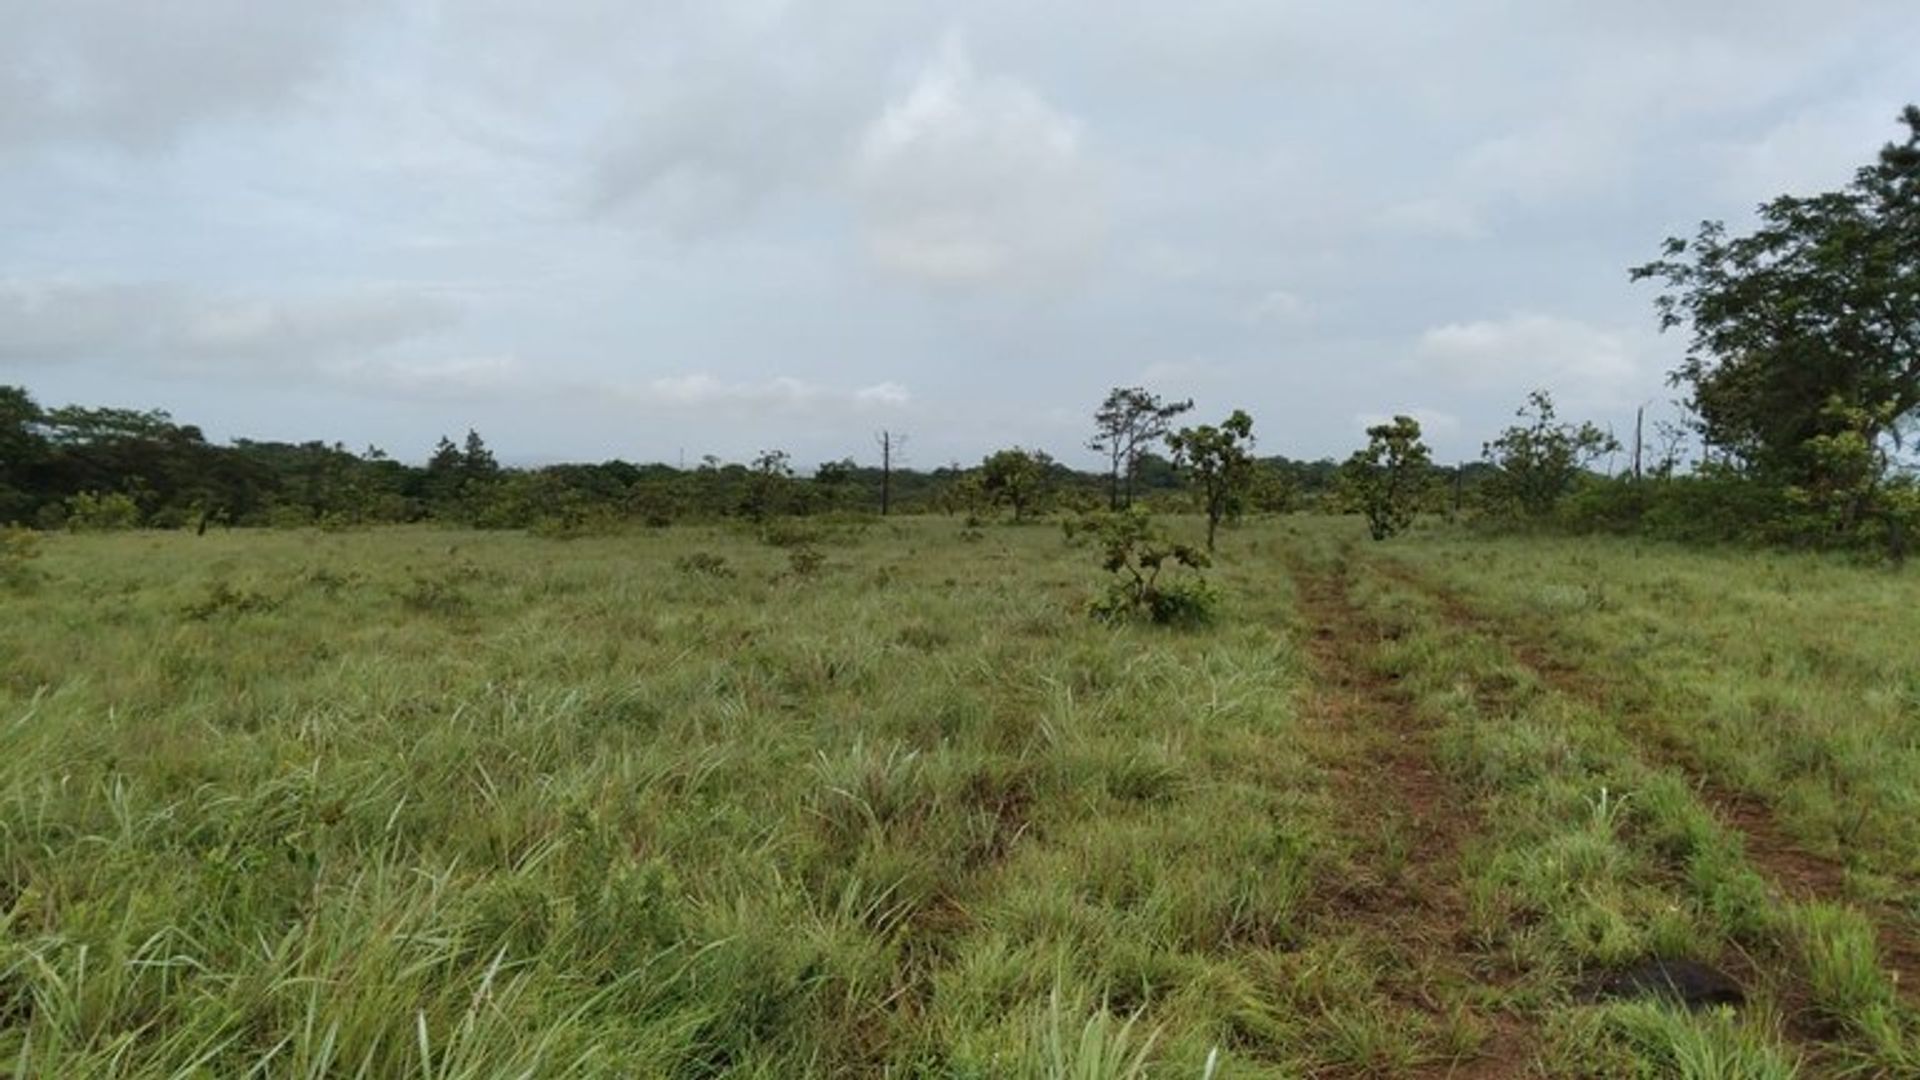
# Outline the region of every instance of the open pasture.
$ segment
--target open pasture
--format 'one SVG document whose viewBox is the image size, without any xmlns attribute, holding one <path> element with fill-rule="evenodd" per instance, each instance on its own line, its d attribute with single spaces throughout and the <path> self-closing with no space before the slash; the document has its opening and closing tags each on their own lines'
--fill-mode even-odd
<svg viewBox="0 0 1920 1080">
<path fill-rule="evenodd" d="M 1372 545 L 1355 519 L 1279 518 L 1224 531 L 1212 578 L 1225 598 L 1211 626 L 1106 625 L 1085 612 L 1102 576 L 1094 553 L 1048 526 L 982 528 L 933 517 L 824 526 L 809 546 L 776 546 L 743 529 L 685 527 L 570 540 L 425 528 L 49 536 L 29 582 L 0 593 L 0 1062 L 20 1076 L 1527 1076 L 1920 1075 L 1920 829 L 1920 579 L 1833 560 L 1595 540 L 1488 538 L 1436 527 Z"/>
</svg>

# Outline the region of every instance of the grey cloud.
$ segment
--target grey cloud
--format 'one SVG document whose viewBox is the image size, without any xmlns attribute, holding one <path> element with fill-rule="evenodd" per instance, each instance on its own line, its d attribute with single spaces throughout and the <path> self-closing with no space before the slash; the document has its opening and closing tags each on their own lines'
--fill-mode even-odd
<svg viewBox="0 0 1920 1080">
<path fill-rule="evenodd" d="M 785 417 L 844 417 L 899 414 L 913 406 L 912 392 L 898 383 L 884 382 L 858 387 L 830 386 L 786 375 L 757 381 L 728 380 L 703 371 L 636 379 L 555 379 L 543 373 L 542 367 L 513 356 L 476 356 L 416 360 L 380 359 L 332 366 L 326 376 L 339 386 L 364 392 L 398 393 L 412 397 L 494 402 L 559 401 L 611 412 L 634 410 L 669 413 L 699 410 L 705 414 L 752 420 Z"/>
<path fill-rule="evenodd" d="M 0 0 L 0 373 L 78 400 L 113 400 L 131 385 L 211 402 L 290 437 L 316 434 L 299 407 L 316 388 L 360 402 L 340 436 L 392 444 L 414 406 L 527 430 L 504 441 L 648 455 L 722 439 L 834 456 L 864 450 L 869 416 L 906 421 L 928 462 L 1037 439 L 1068 457 L 1101 390 L 1140 378 L 1207 411 L 1249 407 L 1270 450 L 1314 456 L 1352 449 L 1356 416 L 1431 409 L 1438 434 L 1470 453 L 1534 385 L 1550 385 L 1572 412 L 1657 397 L 1680 342 L 1654 337 L 1647 295 L 1623 271 L 1696 219 L 1737 216 L 1775 191 L 1839 182 L 1878 146 L 1911 89 L 1920 20 L 1892 0 L 1581 4 L 1475 0 L 1439 6 L 1216 0 L 1193 4 L 915 0 L 709 0 L 357 0 L 302 4 L 231 0 Z M 459 281 L 452 289 L 353 283 Z"/>
<path fill-rule="evenodd" d="M 385 347 L 445 329 L 457 320 L 460 309 L 442 298 L 411 291 L 363 289 L 331 294 L 288 297 L 209 294 L 170 284 L 31 280 L 0 281 L 0 359 L 24 365 L 84 362 L 133 363 L 148 371 L 284 374 L 351 351 Z"/>
<path fill-rule="evenodd" d="M 1078 271 L 1094 255 L 1104 237 L 1105 220 L 1097 171 L 1084 147 L 1083 125 L 1014 77 L 978 74 L 962 39 L 951 36 L 904 96 L 894 101 L 868 127 L 853 163 L 854 182 L 871 255 L 884 268 L 934 283 L 967 284 L 1002 281 L 1038 284 Z"/>
<path fill-rule="evenodd" d="M 1420 370 L 1482 389 L 1509 388 L 1524 390 L 1543 387 L 1559 391 L 1565 400 L 1591 406 L 1614 407 L 1649 385 L 1649 374 L 1628 333 L 1600 328 L 1581 321 L 1538 313 L 1520 313 L 1503 318 L 1454 323 L 1432 328 L 1421 335 L 1416 355 Z"/>
<path fill-rule="evenodd" d="M 243 0 L 172 0 L 166 3 L 130 3 L 113 0 L 0 0 L 0 144 L 99 139 L 130 147 L 162 146 L 192 124 L 208 119 L 253 113 L 283 102 L 324 72 L 351 27 L 371 6 L 362 0 L 266 4 Z"/>
</svg>

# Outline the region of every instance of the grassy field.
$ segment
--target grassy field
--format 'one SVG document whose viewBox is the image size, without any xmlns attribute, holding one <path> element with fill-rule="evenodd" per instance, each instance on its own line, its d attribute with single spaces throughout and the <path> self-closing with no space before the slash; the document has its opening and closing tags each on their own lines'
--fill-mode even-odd
<svg viewBox="0 0 1920 1080">
<path fill-rule="evenodd" d="M 1220 618 L 1204 630 L 1103 625 L 1084 613 L 1101 577 L 1094 555 L 1047 526 L 969 530 L 943 518 L 836 527 L 820 542 L 823 566 L 739 530 L 684 528 L 572 541 L 419 529 L 49 537 L 28 584 L 0 596 L 0 1067 L 20 1076 L 846 1076 L 1017 1077 L 1920 1075 L 1920 826 L 1920 577 L 1796 556 L 1694 552 L 1622 542 L 1484 538 L 1439 528 L 1374 546 L 1354 519 L 1256 522 L 1222 535 Z M 1702 964 L 1739 1003 L 1690 1009 L 1644 987 L 1654 962 Z"/>
</svg>

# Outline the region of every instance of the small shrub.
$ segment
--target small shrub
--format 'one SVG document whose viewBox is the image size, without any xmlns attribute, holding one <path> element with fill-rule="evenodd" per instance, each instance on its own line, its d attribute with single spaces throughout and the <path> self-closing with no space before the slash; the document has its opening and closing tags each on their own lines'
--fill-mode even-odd
<svg viewBox="0 0 1920 1080">
<path fill-rule="evenodd" d="M 803 545 L 792 549 L 789 553 L 789 564 L 791 573 L 796 577 L 809 578 L 816 576 L 824 570 L 826 559 L 824 553 L 810 545 Z"/>
<path fill-rule="evenodd" d="M 419 613 L 449 616 L 463 614 L 471 609 L 471 600 L 456 585 L 453 578 L 433 578 L 422 575 L 415 575 L 409 587 L 397 594 L 401 602 L 408 609 Z"/>
<path fill-rule="evenodd" d="M 40 556 L 39 536 L 33 531 L 15 526 L 10 526 L 0 531 L 0 587 L 19 588 L 28 586 L 38 580 L 38 573 L 30 564 Z"/>
<path fill-rule="evenodd" d="M 546 539 L 564 540 L 615 535 L 622 531 L 625 522 L 608 508 L 588 508 L 570 507 L 559 513 L 539 518 L 526 528 L 530 535 Z"/>
<path fill-rule="evenodd" d="M 1170 542 L 1145 510 L 1134 508 L 1107 515 L 1097 527 L 1103 568 L 1113 576 L 1102 595 L 1091 605 L 1094 616 L 1111 622 L 1143 617 L 1156 624 L 1196 625 L 1210 621 L 1218 607 L 1219 595 L 1200 573 L 1211 563 L 1206 553 L 1190 545 Z M 1164 572 L 1179 567 L 1178 577 L 1163 581 Z"/>
<path fill-rule="evenodd" d="M 205 596 L 184 606 L 181 612 L 185 618 L 195 621 L 205 621 L 221 615 L 235 615 L 271 612 L 279 606 L 279 600 L 254 590 L 237 590 L 223 580 L 212 585 Z"/>
<path fill-rule="evenodd" d="M 361 576 L 356 572 L 342 573 L 326 567 L 320 567 L 310 570 L 304 577 L 304 583 L 318 589 L 329 597 L 337 596 L 341 591 L 358 583 Z"/>
<path fill-rule="evenodd" d="M 267 512 L 267 524 L 273 529 L 296 530 L 313 526 L 316 522 L 316 516 L 312 508 L 304 505 L 287 503 L 273 505 Z"/>
<path fill-rule="evenodd" d="M 721 579 L 734 577 L 735 573 L 725 557 L 707 551 L 698 551 L 677 558 L 674 563 L 676 570 L 690 576 L 701 576 Z"/>
<path fill-rule="evenodd" d="M 901 645 L 924 652 L 934 652 L 951 642 L 951 634 L 940 626 L 920 621 L 907 623 L 897 632 L 895 640 Z"/>
<path fill-rule="evenodd" d="M 800 522 L 791 520 L 775 520 L 764 527 L 761 531 L 761 539 L 770 546 L 785 548 L 798 548 L 812 546 L 822 541 L 823 537 L 821 531 Z"/>
<path fill-rule="evenodd" d="M 130 496 L 116 492 L 103 493 L 90 491 L 79 493 L 66 500 L 64 524 L 69 530 L 78 532 L 117 531 L 133 529 L 139 524 L 140 516 L 138 506 Z"/>
</svg>

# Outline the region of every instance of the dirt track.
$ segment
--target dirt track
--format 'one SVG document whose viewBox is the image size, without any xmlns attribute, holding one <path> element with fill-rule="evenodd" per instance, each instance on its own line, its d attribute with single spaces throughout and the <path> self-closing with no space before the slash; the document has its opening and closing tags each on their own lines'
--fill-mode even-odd
<svg viewBox="0 0 1920 1080">
<path fill-rule="evenodd" d="M 1440 769 L 1432 749 L 1433 730 L 1398 688 L 1371 663 L 1383 635 L 1353 604 L 1344 567 L 1326 573 L 1296 566 L 1294 576 L 1305 633 L 1304 644 L 1316 676 L 1312 714 L 1340 752 L 1328 767 L 1351 812 L 1342 817 L 1342 830 L 1367 863 L 1323 904 L 1326 916 L 1374 935 L 1397 951 L 1402 982 L 1391 989 L 1405 1004 L 1434 1016 L 1459 1003 L 1441 1000 L 1433 991 L 1499 985 L 1501 977 L 1472 945 L 1459 859 L 1482 825 L 1468 795 Z M 1414 1075 L 1493 1078 L 1526 1075 L 1538 1041 L 1526 1022 L 1515 1015 L 1479 1013 L 1488 1035 L 1475 1059 L 1431 1064 Z"/>
<path fill-rule="evenodd" d="M 1650 763 L 1681 772 L 1720 823 L 1741 835 L 1748 859 L 1781 895 L 1797 900 L 1820 900 L 1854 907 L 1873 921 L 1879 942 L 1881 963 L 1896 976 L 1902 995 L 1912 1002 L 1920 991 L 1920 946 L 1902 914 L 1884 905 L 1864 903 L 1849 894 L 1846 868 L 1834 859 L 1806 849 L 1786 832 L 1765 802 L 1719 783 L 1656 722 L 1641 695 L 1622 693 L 1514 625 L 1475 608 L 1457 592 L 1425 578 L 1402 563 L 1384 559 L 1371 564 L 1393 580 L 1433 599 L 1447 623 L 1501 644 L 1515 660 L 1550 690 L 1582 701 L 1619 719 L 1624 730 L 1635 737 Z"/>
</svg>

